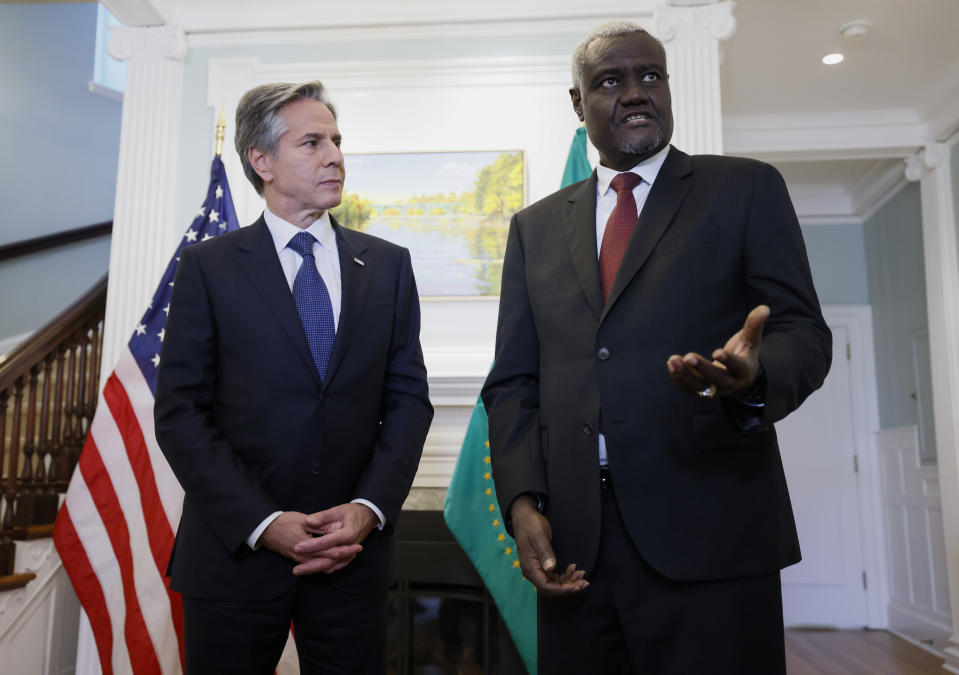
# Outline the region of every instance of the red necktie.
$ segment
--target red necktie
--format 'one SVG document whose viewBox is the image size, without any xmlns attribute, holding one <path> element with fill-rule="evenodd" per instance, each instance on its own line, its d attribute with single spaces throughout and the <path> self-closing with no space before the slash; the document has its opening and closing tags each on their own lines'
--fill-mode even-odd
<svg viewBox="0 0 959 675">
<path fill-rule="evenodd" d="M 599 262 L 603 298 L 604 302 L 608 299 L 628 243 L 638 219 L 637 205 L 632 190 L 643 180 L 636 174 L 627 172 L 619 174 L 612 179 L 611 185 L 617 193 L 617 202 L 607 222 L 600 251 Z"/>
</svg>

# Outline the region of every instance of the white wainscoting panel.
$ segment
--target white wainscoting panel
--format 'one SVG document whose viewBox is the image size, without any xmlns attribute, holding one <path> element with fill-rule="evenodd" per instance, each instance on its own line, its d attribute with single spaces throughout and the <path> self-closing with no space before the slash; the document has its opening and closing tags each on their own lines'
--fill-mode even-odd
<svg viewBox="0 0 959 675">
<path fill-rule="evenodd" d="M 75 672 L 79 611 L 79 603 L 50 538 L 16 542 L 15 572 L 33 572 L 37 577 L 22 588 L 0 594 L 0 672 L 12 675 L 66 675 Z"/>
<path fill-rule="evenodd" d="M 938 642 L 952 633 L 952 626 L 942 514 L 937 467 L 920 465 L 917 427 L 913 425 L 879 431 L 877 435 L 880 463 L 883 516 L 885 521 L 890 584 L 889 628 L 915 640 Z"/>
</svg>

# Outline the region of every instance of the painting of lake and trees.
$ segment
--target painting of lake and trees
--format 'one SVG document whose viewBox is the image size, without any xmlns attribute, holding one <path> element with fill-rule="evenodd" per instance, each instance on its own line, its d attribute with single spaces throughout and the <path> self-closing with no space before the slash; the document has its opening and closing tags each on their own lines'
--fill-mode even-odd
<svg viewBox="0 0 959 675">
<path fill-rule="evenodd" d="M 502 263 L 510 218 L 524 203 L 524 165 L 522 151 L 382 154 L 349 154 L 345 156 L 346 178 L 343 202 L 331 212 L 341 225 L 377 236 L 410 249 L 419 296 L 487 296 L 499 294 Z"/>
</svg>

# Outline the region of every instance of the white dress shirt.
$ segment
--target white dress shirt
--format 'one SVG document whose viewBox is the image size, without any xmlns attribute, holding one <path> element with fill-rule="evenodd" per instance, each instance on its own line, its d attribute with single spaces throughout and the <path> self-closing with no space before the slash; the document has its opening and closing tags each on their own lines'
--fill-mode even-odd
<svg viewBox="0 0 959 675">
<path fill-rule="evenodd" d="M 332 306 L 335 331 L 338 327 L 342 301 L 342 286 L 336 238 L 328 211 L 304 230 L 284 220 L 265 207 L 264 219 L 273 239 L 279 261 L 291 292 L 296 275 L 303 262 L 303 256 L 287 246 L 290 240 L 299 233 L 305 231 L 313 235 L 316 240 L 312 246 L 317 269 L 329 293 Z M 282 512 L 278 511 L 269 515 L 251 534 L 247 541 L 248 545 L 255 550 L 259 547 L 259 539 L 263 532 Z M 357 498 L 351 503 L 360 503 L 370 508 L 376 515 L 379 521 L 378 529 L 382 530 L 385 525 L 385 516 L 377 506 L 365 499 Z"/>
<path fill-rule="evenodd" d="M 595 221 L 598 259 L 607 222 L 617 202 L 617 195 L 615 190 L 611 188 L 611 180 L 621 172 L 606 167 L 599 164 L 597 168 L 597 196 Z M 641 214 L 652 186 L 669 152 L 670 145 L 636 165 L 629 170 L 643 179 L 633 190 L 637 208 L 637 214 Z M 599 461 L 601 466 L 609 465 L 604 434 L 600 433 L 598 438 L 599 448 Z"/>
</svg>

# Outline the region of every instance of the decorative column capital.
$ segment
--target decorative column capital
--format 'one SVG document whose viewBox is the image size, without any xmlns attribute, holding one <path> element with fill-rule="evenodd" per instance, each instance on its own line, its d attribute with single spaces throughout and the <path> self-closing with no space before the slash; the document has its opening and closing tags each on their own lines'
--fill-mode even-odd
<svg viewBox="0 0 959 675">
<path fill-rule="evenodd" d="M 930 143 L 905 159 L 905 176 L 908 181 L 913 182 L 919 181 L 926 171 L 932 171 L 946 163 L 949 157 L 949 151 L 946 145 L 942 143 Z"/>
<path fill-rule="evenodd" d="M 733 13 L 734 1 L 714 2 L 704 0 L 694 3 L 688 1 L 667 0 L 654 8 L 653 15 L 654 34 L 665 43 L 676 39 L 703 38 L 726 40 L 734 34 L 737 26 Z"/>
<path fill-rule="evenodd" d="M 133 26 L 115 26 L 110 29 L 110 37 L 108 43 L 108 51 L 113 58 L 120 60 L 154 61 L 163 60 L 184 61 L 188 49 L 185 34 L 178 26 L 171 25 L 141 27 Z"/>
</svg>

